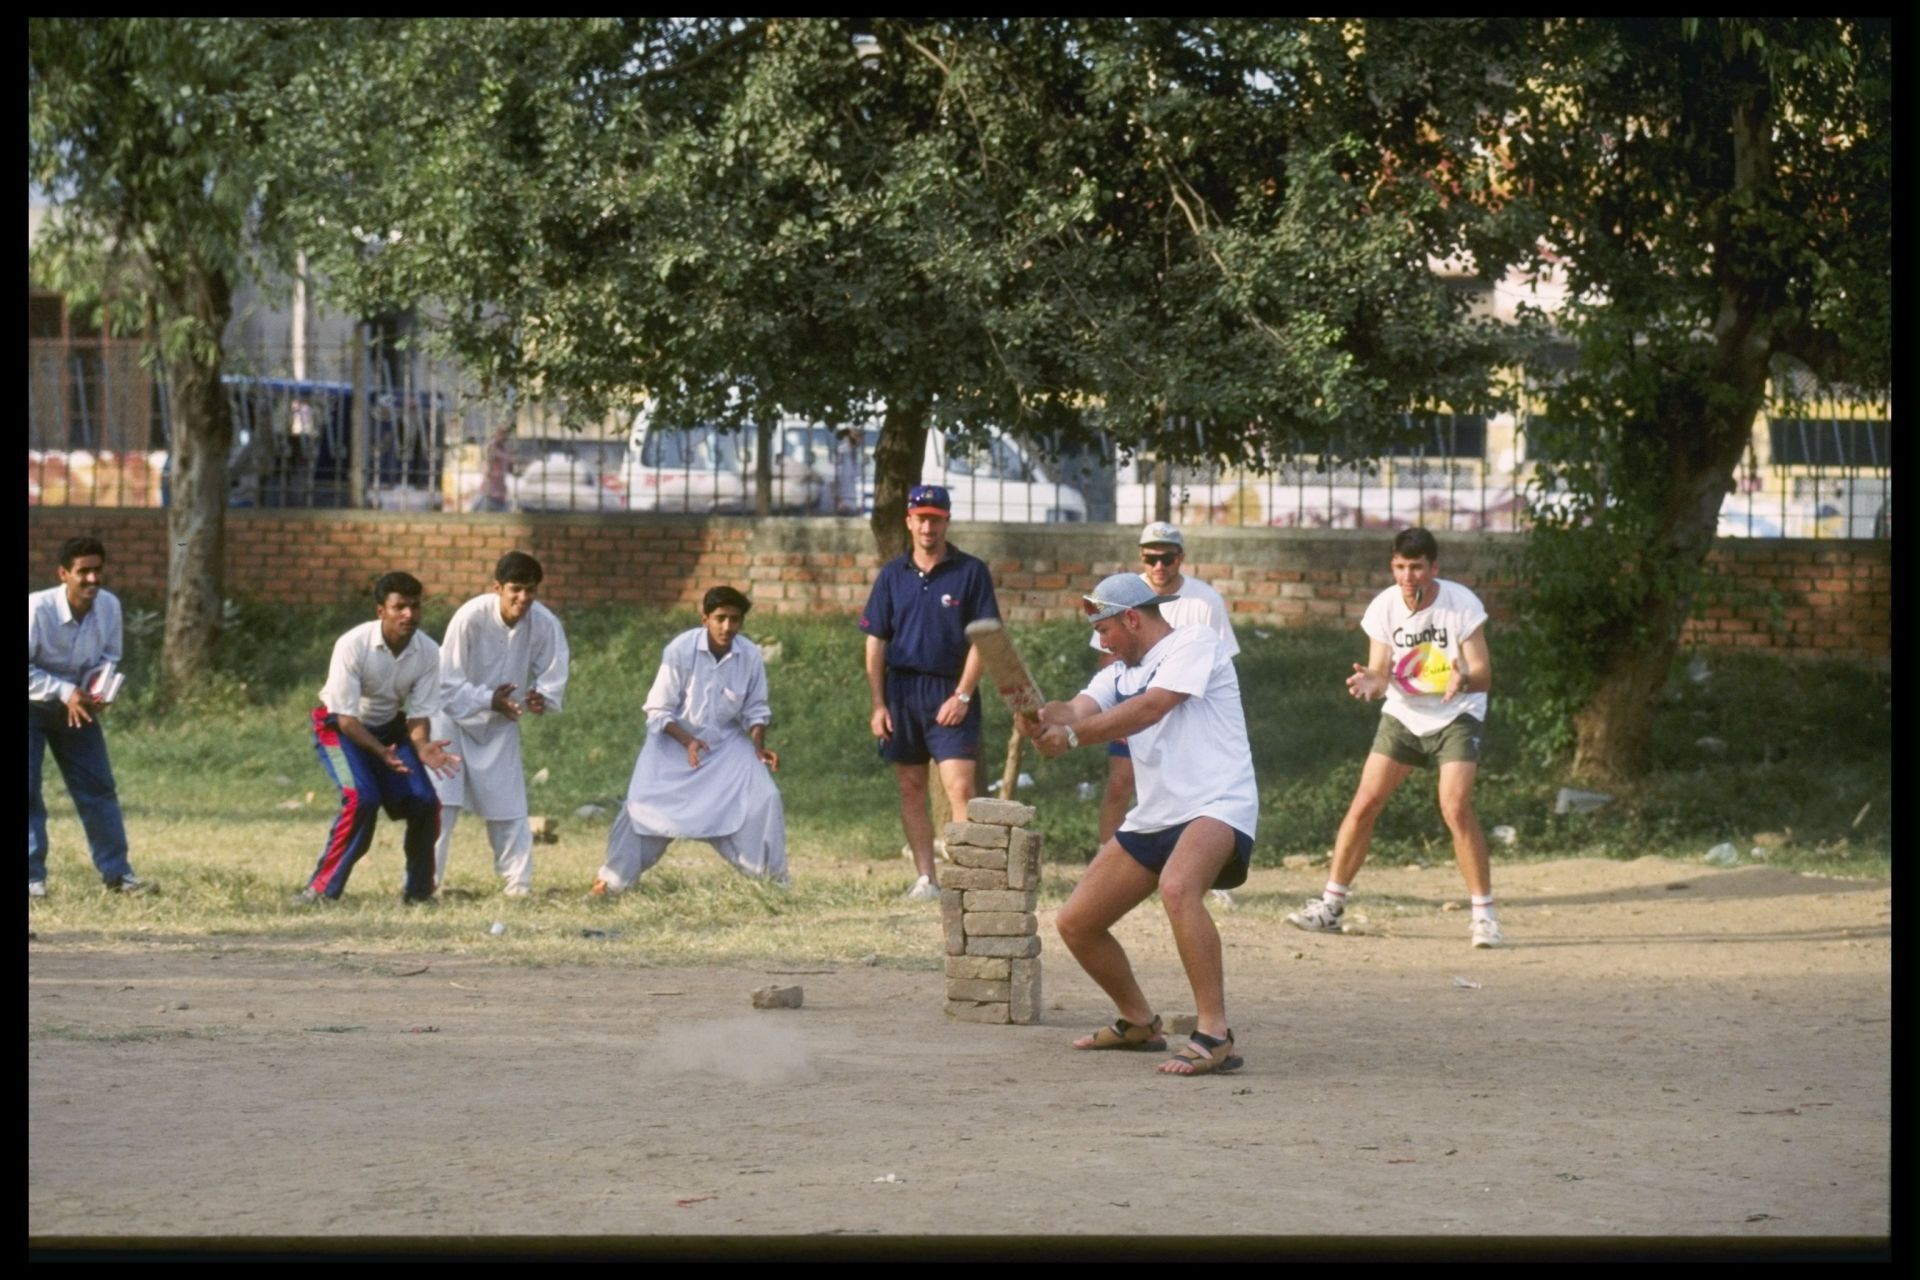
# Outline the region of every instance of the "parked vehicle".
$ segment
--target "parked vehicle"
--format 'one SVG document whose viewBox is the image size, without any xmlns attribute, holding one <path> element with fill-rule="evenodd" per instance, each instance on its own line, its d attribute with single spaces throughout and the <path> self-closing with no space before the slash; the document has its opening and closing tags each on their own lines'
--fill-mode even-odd
<svg viewBox="0 0 1920 1280">
<path fill-rule="evenodd" d="M 229 398 L 234 434 L 228 462 L 231 507 L 347 507 L 352 501 L 351 441 L 355 398 L 353 384 L 230 376 L 223 379 Z M 367 506 L 390 509 L 428 510 L 440 507 L 440 473 L 447 407 L 443 394 L 422 392 L 408 396 L 389 391 L 369 393 Z M 170 456 L 162 454 L 162 506 L 170 500 Z M 163 428 L 171 440 L 172 421 L 162 418 Z"/>
<path fill-rule="evenodd" d="M 970 445 L 960 438 L 929 430 L 919 481 L 942 485 L 950 491 L 955 523 L 980 522 L 1084 523 L 1088 518 L 1087 500 L 1078 488 L 1058 482 L 1025 445 L 996 428 L 989 428 L 984 444 Z M 861 427 L 860 512 L 871 513 L 873 506 L 873 458 L 879 434 L 877 425 Z M 817 444 L 808 454 L 817 464 L 822 452 Z M 825 428 L 816 428 L 826 440 L 832 439 Z M 830 483 L 832 472 L 824 472 L 822 483 Z"/>
<path fill-rule="evenodd" d="M 658 426 L 644 412 L 636 421 L 619 479 L 630 510 L 681 513 L 750 513 L 754 512 L 759 430 L 751 425 L 728 427 L 714 425 Z M 792 420 L 775 427 L 775 452 L 772 463 L 771 504 L 774 513 L 803 513 L 815 505 L 822 480 L 806 463 L 805 440 L 813 428 L 802 420 Z M 789 449 L 787 437 L 795 432 L 795 445 Z"/>
<path fill-rule="evenodd" d="M 567 449 L 549 449 L 525 464 L 508 478 L 512 508 L 523 511 L 597 512 L 626 510 L 627 505 L 625 491 L 617 469 L 612 471 L 601 470 L 589 459 Z"/>
</svg>

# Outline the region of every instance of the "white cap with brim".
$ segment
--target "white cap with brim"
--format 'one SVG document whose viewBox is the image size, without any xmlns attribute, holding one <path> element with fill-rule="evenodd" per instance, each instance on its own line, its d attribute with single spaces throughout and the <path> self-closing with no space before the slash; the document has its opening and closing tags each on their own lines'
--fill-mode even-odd
<svg viewBox="0 0 1920 1280">
<path fill-rule="evenodd" d="M 1139 545 L 1144 546 L 1159 544 L 1170 545 L 1184 549 L 1184 541 L 1180 529 L 1170 522 L 1158 521 L 1146 525 L 1139 540 Z"/>
<path fill-rule="evenodd" d="M 1179 596 L 1158 594 L 1142 577 L 1132 572 L 1113 575 L 1101 581 L 1093 592 L 1083 597 L 1083 604 L 1089 624 L 1118 615 L 1128 609 L 1137 609 L 1172 602 Z"/>
</svg>

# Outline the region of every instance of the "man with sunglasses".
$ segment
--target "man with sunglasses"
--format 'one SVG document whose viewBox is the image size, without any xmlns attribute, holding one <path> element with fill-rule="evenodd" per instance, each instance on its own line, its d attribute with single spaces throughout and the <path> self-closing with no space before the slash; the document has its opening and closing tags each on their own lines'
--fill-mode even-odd
<svg viewBox="0 0 1920 1280">
<path fill-rule="evenodd" d="M 1158 521 L 1146 525 L 1139 539 L 1141 568 L 1140 577 L 1159 595 L 1169 598 L 1159 612 L 1174 627 L 1193 625 L 1209 627 L 1221 640 L 1223 656 L 1231 660 L 1239 651 L 1227 607 L 1217 591 L 1201 579 L 1184 573 L 1184 540 L 1180 529 L 1170 522 Z M 1108 777 L 1099 812 L 1099 842 L 1112 838 L 1133 799 L 1135 786 L 1134 770 L 1127 742 L 1123 739 L 1108 743 Z M 1090 636 L 1090 645 L 1100 656 L 1097 666 L 1104 667 L 1117 659 L 1105 649 L 1097 632 Z"/>
<path fill-rule="evenodd" d="M 1140 798 L 1111 839 L 1104 841 L 1055 921 L 1062 941 L 1117 1007 L 1118 1020 L 1074 1042 L 1077 1050 L 1164 1050 L 1161 1022 L 1142 991 L 1112 926 L 1158 890 L 1194 995 L 1198 1027 L 1187 1046 L 1160 1066 L 1161 1072 L 1185 1076 L 1230 1071 L 1242 1066 L 1226 1016 L 1221 942 L 1205 902 L 1209 890 L 1233 888 L 1246 880 L 1258 813 L 1258 795 L 1235 668 L 1211 628 L 1169 625 L 1162 610 L 1176 598 L 1157 593 L 1141 576 L 1125 572 L 1105 579 L 1083 602 L 1089 623 L 1116 661 L 1096 673 L 1087 687 L 1069 702 L 1046 703 L 1036 723 L 1017 717 L 1016 725 L 1048 757 L 1127 736 L 1132 745 Z"/>
<path fill-rule="evenodd" d="M 934 760 L 954 814 L 963 816 L 973 795 L 982 713 L 972 697 L 982 678 L 981 658 L 964 634 L 968 622 L 1000 617 L 991 577 L 985 563 L 951 546 L 946 539 L 952 503 L 947 489 L 936 485 L 915 485 L 909 492 L 906 522 L 910 535 L 909 551 L 882 566 L 858 625 L 865 634 L 865 667 L 871 694 L 870 726 L 882 757 L 895 765 L 904 828 L 918 877 L 905 896 L 916 901 L 937 901 L 941 893 L 935 877 L 932 821 L 928 801 L 928 760 Z"/>
</svg>

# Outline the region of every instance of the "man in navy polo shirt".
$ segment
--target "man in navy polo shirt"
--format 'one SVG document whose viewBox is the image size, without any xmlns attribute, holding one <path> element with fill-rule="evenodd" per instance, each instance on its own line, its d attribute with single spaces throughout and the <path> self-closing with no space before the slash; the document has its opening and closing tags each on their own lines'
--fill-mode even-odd
<svg viewBox="0 0 1920 1280">
<path fill-rule="evenodd" d="M 905 896 L 914 900 L 937 900 L 932 821 L 928 804 L 927 760 L 935 760 L 954 815 L 964 815 L 973 794 L 982 713 L 972 698 L 981 678 L 981 658 L 965 637 L 965 626 L 976 619 L 1000 617 L 989 571 L 983 562 L 952 547 L 946 540 L 952 501 L 941 486 L 919 485 L 909 491 L 907 520 L 912 549 L 881 567 L 859 625 L 866 634 L 865 662 L 872 702 L 871 727 L 882 757 L 895 764 L 903 824 L 919 878 Z"/>
</svg>

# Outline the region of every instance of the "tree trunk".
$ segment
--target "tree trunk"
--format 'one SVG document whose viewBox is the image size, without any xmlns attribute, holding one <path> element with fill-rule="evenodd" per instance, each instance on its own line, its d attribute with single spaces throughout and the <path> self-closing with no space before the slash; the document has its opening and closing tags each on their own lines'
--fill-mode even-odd
<svg viewBox="0 0 1920 1280">
<path fill-rule="evenodd" d="M 1599 782 L 1625 782 L 1647 772 L 1655 709 L 1672 666 L 1717 529 L 1718 513 L 1748 439 L 1764 386 L 1764 368 L 1744 370 L 1743 407 L 1712 421 L 1683 386 L 1663 397 L 1658 427 L 1671 454 L 1667 499 L 1639 561 L 1621 571 L 1642 574 L 1651 586 L 1639 625 L 1611 647 L 1590 697 L 1575 717 L 1574 776 Z"/>
<path fill-rule="evenodd" d="M 192 271 L 177 282 L 175 314 L 191 315 L 198 332 L 213 335 L 209 341 L 196 341 L 167 359 L 173 430 L 168 524 L 170 547 L 164 640 L 164 675 L 167 688 L 175 694 L 188 689 L 212 669 L 221 623 L 224 576 L 225 520 L 229 498 L 228 458 L 234 436 L 230 408 L 222 383 L 219 341 L 230 315 L 231 290 L 220 274 Z"/>
<path fill-rule="evenodd" d="M 874 509 L 869 521 L 881 559 L 886 561 L 907 551 L 909 542 L 905 525 L 907 494 L 920 480 L 924 460 L 931 402 L 923 397 L 909 401 L 889 400 L 875 452 Z"/>
</svg>

